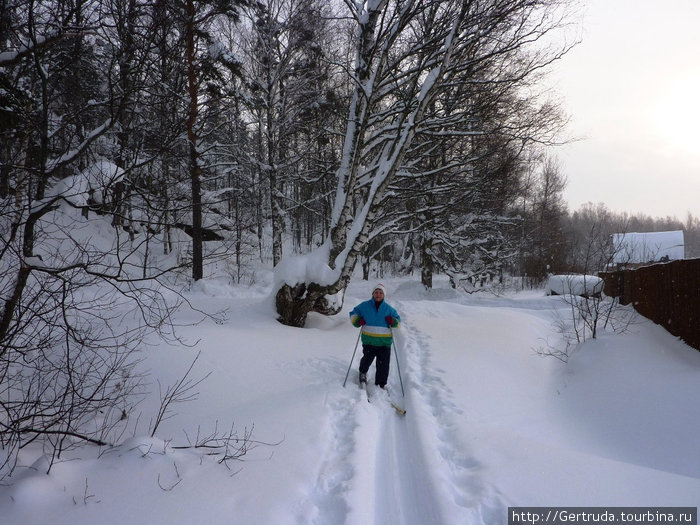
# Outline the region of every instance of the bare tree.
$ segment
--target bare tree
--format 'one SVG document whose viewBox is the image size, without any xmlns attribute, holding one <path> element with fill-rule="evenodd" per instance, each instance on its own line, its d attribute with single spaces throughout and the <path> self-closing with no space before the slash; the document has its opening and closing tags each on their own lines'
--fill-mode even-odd
<svg viewBox="0 0 700 525">
<path fill-rule="evenodd" d="M 578 247 L 576 266 L 581 273 L 556 275 L 549 279 L 557 279 L 559 288 L 556 293 L 562 296 L 567 308 L 567 315 L 561 317 L 556 321 L 558 331 L 562 336 L 560 343 L 549 343 L 536 351 L 542 355 L 555 357 L 560 360 L 566 362 L 579 345 L 589 339 L 596 339 L 602 331 L 611 330 L 616 333 L 625 333 L 635 316 L 633 309 L 621 307 L 618 297 L 607 297 L 604 293 L 604 282 L 597 274 L 611 267 L 617 255 L 607 231 L 607 225 L 602 222 L 596 222 L 591 225 L 586 238 Z"/>
<path fill-rule="evenodd" d="M 82 442 L 106 444 L 117 438 L 142 390 L 143 378 L 134 371 L 145 337 L 154 332 L 172 336 L 171 311 L 178 305 L 167 302 L 156 283 L 166 272 L 139 258 L 146 236 L 125 235 L 122 229 L 114 229 L 106 216 L 86 217 L 96 197 L 105 195 L 127 172 L 99 155 L 132 93 L 110 67 L 118 63 L 114 55 L 120 47 L 92 38 L 99 27 L 99 1 L 83 1 L 70 8 L 66 3 L 23 2 L 8 40 L 17 46 L 1 77 L 18 93 L 24 93 L 20 107 L 25 124 L 20 133 L 8 134 L 10 141 L 3 150 L 2 167 L 10 191 L 0 197 L 0 414 L 1 474 L 10 472 L 20 449 L 35 441 L 43 442 L 51 464 L 66 448 Z M 78 86 L 66 81 L 66 72 L 79 68 L 85 85 Z M 101 86 L 88 97 L 77 89 Z M 108 67 L 95 67 L 98 53 Z M 98 75 L 88 83 L 87 75 Z M 139 75 L 136 66 L 129 74 Z"/>
<path fill-rule="evenodd" d="M 353 42 L 355 55 L 349 78 L 353 85 L 340 164 L 336 174 L 335 198 L 329 240 L 309 260 L 325 259 L 328 269 L 323 279 L 289 275 L 283 261 L 279 273 L 282 279 L 276 294 L 277 312 L 282 323 L 303 327 L 308 312 L 335 313 L 343 303 L 329 297 L 345 290 L 356 264 L 372 236 L 380 206 L 386 199 L 391 183 L 402 168 L 419 130 L 442 89 L 462 73 L 488 62 L 498 75 L 490 79 L 477 78 L 478 82 L 509 83 L 518 82 L 563 53 L 525 55 L 525 47 L 555 29 L 559 20 L 554 13 L 558 3 L 550 1 L 416 1 L 394 2 L 386 0 L 358 3 L 347 0 L 345 4 L 356 26 Z M 514 61 L 523 66 L 514 71 L 506 66 Z M 452 124 L 450 116 L 441 122 L 448 129 Z"/>
<path fill-rule="evenodd" d="M 266 209 L 268 210 L 272 241 L 272 262 L 274 266 L 282 260 L 284 234 L 289 231 L 296 210 L 313 208 L 314 192 L 305 199 L 298 198 L 297 194 L 308 188 L 304 175 L 304 154 L 316 145 L 321 134 L 318 113 L 329 115 L 322 108 L 328 105 L 325 89 L 328 75 L 328 64 L 323 55 L 329 51 L 323 40 L 330 24 L 323 14 L 328 8 L 321 3 L 308 0 L 267 0 L 252 4 L 251 8 L 244 11 L 248 28 L 241 45 L 245 58 L 245 76 L 250 92 L 245 102 L 253 133 L 252 161 L 261 181 L 265 181 Z M 314 159 L 315 168 L 321 168 L 322 159 Z M 329 134 L 324 128 L 323 135 Z"/>
<path fill-rule="evenodd" d="M 568 265 L 567 256 L 571 241 L 566 239 L 566 206 L 563 200 L 563 193 L 566 183 L 566 179 L 556 159 L 538 150 L 533 159 L 529 173 L 528 188 L 522 195 L 525 203 L 521 210 L 524 218 L 523 236 L 527 237 L 527 247 L 521 246 L 521 272 L 542 282 L 548 274 L 565 271 Z"/>
</svg>

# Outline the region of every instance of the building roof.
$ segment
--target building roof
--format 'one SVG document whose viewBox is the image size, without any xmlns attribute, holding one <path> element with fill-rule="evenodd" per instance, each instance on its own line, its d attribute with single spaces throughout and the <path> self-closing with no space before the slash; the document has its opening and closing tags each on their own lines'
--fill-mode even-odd
<svg viewBox="0 0 700 525">
<path fill-rule="evenodd" d="M 684 259 L 684 238 L 682 229 L 677 231 L 634 233 L 623 233 L 613 234 L 614 257 L 613 262 L 622 264 L 629 263 L 642 263 Z"/>
</svg>

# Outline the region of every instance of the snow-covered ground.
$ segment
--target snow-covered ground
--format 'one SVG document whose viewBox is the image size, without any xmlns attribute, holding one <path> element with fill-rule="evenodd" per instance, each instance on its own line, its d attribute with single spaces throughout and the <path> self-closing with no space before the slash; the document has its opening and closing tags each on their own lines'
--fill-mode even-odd
<svg viewBox="0 0 700 525">
<path fill-rule="evenodd" d="M 214 280 L 200 282 L 188 296 L 194 305 L 211 312 L 225 311 L 225 322 L 206 319 L 199 325 L 182 328 L 180 333 L 198 346 L 191 348 L 155 343 L 145 351 L 146 365 L 154 377 L 151 394 L 132 417 L 132 430 L 115 449 L 84 448 L 59 462 L 45 475 L 46 459 L 36 450 L 25 450 L 11 483 L 0 488 L 0 522 L 10 524 L 98 525 L 149 524 L 411 524 L 506 524 L 508 506 L 699 506 L 700 495 L 700 354 L 652 323 L 639 319 L 625 335 L 606 334 L 579 347 L 568 363 L 536 354 L 545 341 L 557 343 L 556 319 L 568 309 L 564 298 L 533 291 L 504 296 L 459 295 L 443 285 L 428 293 L 412 280 L 387 280 L 388 301 L 399 310 L 404 321 L 395 336 L 406 397 L 402 397 L 394 360 L 390 380 L 392 399 L 407 409 L 406 417 L 398 416 L 380 396 L 371 405 L 356 384 L 359 350 L 346 389 L 342 385 L 358 334 L 346 316 L 351 307 L 370 296 L 373 283 L 352 281 L 343 313 L 331 318 L 312 315 L 306 329 L 287 328 L 276 322 L 267 296 L 270 288 L 234 288 Z M 156 438 L 143 437 L 159 406 L 158 383 L 164 388 L 181 377 L 200 350 L 192 377 L 210 376 L 197 387 L 198 399 L 175 406 L 172 417 L 162 423 Z M 252 430 L 253 445 L 241 460 L 218 464 L 219 456 L 206 456 L 200 450 L 176 448 L 208 435 L 228 432 L 232 425 L 240 437 Z M 179 321 L 195 321 L 201 316 L 182 310 Z"/>
</svg>

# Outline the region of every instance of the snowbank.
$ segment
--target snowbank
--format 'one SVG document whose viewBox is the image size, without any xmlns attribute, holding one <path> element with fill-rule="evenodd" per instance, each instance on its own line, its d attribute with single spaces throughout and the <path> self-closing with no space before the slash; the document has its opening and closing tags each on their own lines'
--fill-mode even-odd
<svg viewBox="0 0 700 525">
<path fill-rule="evenodd" d="M 341 387 L 358 337 L 345 312 L 333 317 L 311 315 L 306 330 L 280 325 L 263 305 L 270 283 L 256 290 L 213 282 L 194 288 L 187 297 L 195 307 L 210 313 L 227 311 L 226 321 L 216 316 L 195 324 L 202 314 L 182 308 L 176 315 L 186 340 L 202 340 L 196 350 L 164 343 L 149 345 L 144 364 L 163 388 L 179 379 L 197 351 L 202 350 L 193 379 L 211 372 L 192 401 L 178 404 L 154 438 L 143 437 L 149 418 L 160 406 L 157 385 L 142 405 L 140 424 L 135 414 L 124 442 L 114 449 L 67 451 L 47 476 L 40 446 L 27 446 L 12 482 L 0 487 L 0 514 L 4 523 L 192 525 L 210 523 L 297 525 L 447 524 L 506 525 L 508 506 L 697 506 L 700 502 L 700 380 L 700 354 L 652 323 L 641 319 L 627 335 L 606 334 L 581 346 L 567 364 L 540 357 L 533 349 L 558 336 L 552 322 L 568 313 L 566 301 L 534 291 L 502 297 L 457 294 L 447 286 L 428 292 L 409 280 L 386 280 L 392 302 L 404 320 L 395 337 L 406 394 L 403 398 L 393 363 L 388 386 L 408 415 L 399 418 L 389 406 L 369 402 L 354 384 L 359 356 L 355 358 L 347 388 Z M 254 443 L 244 458 L 224 466 L 201 450 L 176 448 L 211 432 L 218 421 L 219 429 L 253 430 Z M 368 297 L 368 282 L 353 281 L 348 290 L 348 307 Z"/>
</svg>

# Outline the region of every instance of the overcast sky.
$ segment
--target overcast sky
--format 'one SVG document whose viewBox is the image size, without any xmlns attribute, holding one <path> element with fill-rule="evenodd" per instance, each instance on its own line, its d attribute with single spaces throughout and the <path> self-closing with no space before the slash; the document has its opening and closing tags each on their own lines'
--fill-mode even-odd
<svg viewBox="0 0 700 525">
<path fill-rule="evenodd" d="M 579 136 L 582 140 L 558 149 L 557 154 L 568 181 L 565 197 L 572 212 L 586 202 L 603 202 L 613 211 L 640 212 L 653 216 L 675 216 L 684 221 L 688 212 L 700 217 L 700 35 L 700 0 L 585 0 L 582 42 L 558 64 L 553 79 L 571 119 L 569 134 Z"/>
</svg>

